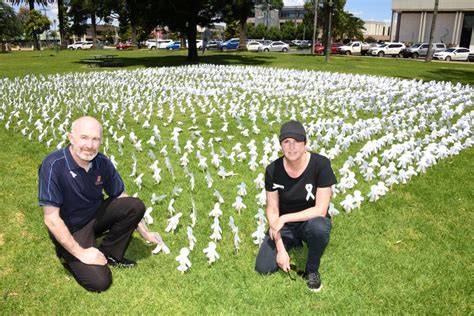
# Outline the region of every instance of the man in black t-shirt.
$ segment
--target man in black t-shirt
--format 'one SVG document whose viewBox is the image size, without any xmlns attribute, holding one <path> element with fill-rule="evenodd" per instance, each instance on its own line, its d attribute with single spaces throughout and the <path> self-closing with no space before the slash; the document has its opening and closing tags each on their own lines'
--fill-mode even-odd
<svg viewBox="0 0 474 316">
<path fill-rule="evenodd" d="M 301 244 L 302 239 L 308 246 L 308 256 L 306 264 L 306 276 L 309 289 L 313 291 L 319 291 L 321 287 L 319 271 L 320 259 L 329 241 L 331 226 L 330 218 L 327 212 L 331 193 L 331 186 L 337 182 L 328 159 L 318 154 L 306 152 L 306 133 L 301 123 L 296 121 L 290 121 L 282 125 L 280 133 L 280 141 L 282 149 L 284 155 L 273 162 L 266 168 L 265 185 L 267 193 L 267 214 L 270 227 L 263 242 L 256 260 L 256 269 L 259 273 L 266 274 L 275 272 L 280 268 L 286 272 L 290 270 L 288 251 L 292 248 Z"/>
</svg>

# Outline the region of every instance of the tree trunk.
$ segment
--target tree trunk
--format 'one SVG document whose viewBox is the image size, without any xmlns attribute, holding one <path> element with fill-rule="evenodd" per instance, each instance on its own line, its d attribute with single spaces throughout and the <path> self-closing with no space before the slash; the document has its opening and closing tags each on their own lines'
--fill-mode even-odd
<svg viewBox="0 0 474 316">
<path fill-rule="evenodd" d="M 246 36 L 247 31 L 247 27 L 246 18 L 245 20 L 241 20 L 239 23 L 239 40 L 240 38 L 239 46 L 239 50 L 243 51 L 246 50 L 246 46 L 245 44 L 247 39 Z"/>
<path fill-rule="evenodd" d="M 4 41 L 2 39 L 1 44 L 1 53 L 5 53 L 7 52 L 6 50 L 6 46 Z"/>
<path fill-rule="evenodd" d="M 132 20 L 131 25 L 131 40 L 134 45 L 138 44 L 137 43 L 136 39 L 136 35 L 137 31 L 136 30 L 137 28 L 134 22 Z"/>
<path fill-rule="evenodd" d="M 313 33 L 313 38 L 312 51 L 311 49 L 313 56 L 315 53 L 315 46 L 317 38 L 317 26 L 318 12 L 319 0 L 315 0 L 314 7 L 314 14 Z"/>
<path fill-rule="evenodd" d="M 427 54 L 425 58 L 425 62 L 431 62 L 432 58 L 432 47 L 434 34 L 438 12 L 438 8 L 439 0 L 435 0 L 435 2 L 433 16 L 430 32 L 429 43 Z"/>
<path fill-rule="evenodd" d="M 64 25 L 64 0 L 59 0 L 57 1 L 58 5 L 58 21 L 59 29 L 60 41 L 60 45 L 61 49 L 66 49 L 67 45 L 66 37 L 66 33 Z"/>
<path fill-rule="evenodd" d="M 187 36 L 188 42 L 188 55 L 187 60 L 193 62 L 198 62 L 198 55 L 196 43 L 197 31 L 197 21 L 196 23 L 197 10 L 191 10 L 191 12 L 196 12 L 196 14 L 190 14 L 186 29 Z M 194 0 L 193 3 L 194 5 Z"/>
<path fill-rule="evenodd" d="M 32 35 L 34 47 L 34 50 L 40 50 L 40 45 L 38 37 L 38 35 L 35 30 L 34 32 L 33 30 Z M 35 0 L 28 0 L 29 5 L 29 9 L 30 11 L 34 10 L 34 8 Z"/>
<path fill-rule="evenodd" d="M 95 10 L 91 12 L 91 17 L 92 35 L 92 40 L 95 47 L 96 47 L 97 43 L 97 39 L 96 22 L 96 17 Z"/>
</svg>

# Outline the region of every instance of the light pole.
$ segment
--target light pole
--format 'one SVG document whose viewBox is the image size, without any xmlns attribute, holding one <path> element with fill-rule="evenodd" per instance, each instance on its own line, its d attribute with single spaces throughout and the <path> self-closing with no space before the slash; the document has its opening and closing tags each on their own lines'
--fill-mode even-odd
<svg viewBox="0 0 474 316">
<path fill-rule="evenodd" d="M 325 62 L 328 63 L 331 50 L 331 32 L 332 14 L 333 0 L 325 0 L 327 1 L 326 4 L 328 7 L 328 16 L 327 35 L 326 39 L 325 56 Z"/>
</svg>

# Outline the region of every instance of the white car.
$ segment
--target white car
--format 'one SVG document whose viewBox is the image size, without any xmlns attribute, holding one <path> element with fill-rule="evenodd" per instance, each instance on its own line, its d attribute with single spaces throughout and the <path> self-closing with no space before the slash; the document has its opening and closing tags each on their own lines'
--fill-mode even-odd
<svg viewBox="0 0 474 316">
<path fill-rule="evenodd" d="M 274 41 L 267 45 L 262 45 L 261 49 L 260 50 L 264 52 L 288 52 L 289 50 L 289 45 L 283 42 L 279 41 Z"/>
<path fill-rule="evenodd" d="M 466 48 L 449 48 L 441 52 L 438 52 L 433 55 L 433 59 L 443 60 L 448 61 L 454 60 L 463 61 L 467 61 L 469 56 L 470 50 Z"/>
<path fill-rule="evenodd" d="M 373 47 L 369 49 L 368 53 L 369 55 L 382 57 L 386 55 L 390 55 L 391 56 L 396 57 L 400 56 L 402 51 L 406 48 L 405 44 L 397 42 L 388 42 L 378 47 Z"/>
<path fill-rule="evenodd" d="M 246 47 L 248 51 L 261 51 L 261 49 L 263 45 L 262 43 L 255 41 L 251 41 L 247 43 Z"/>
<path fill-rule="evenodd" d="M 147 48 L 152 50 L 159 49 L 166 49 L 168 45 L 172 44 L 174 41 L 170 39 L 157 39 L 159 40 L 154 39 L 150 39 L 146 41 Z"/>
<path fill-rule="evenodd" d="M 67 46 L 68 49 L 71 50 L 92 49 L 93 43 L 92 41 L 79 41 L 77 42 L 76 42 Z"/>
</svg>

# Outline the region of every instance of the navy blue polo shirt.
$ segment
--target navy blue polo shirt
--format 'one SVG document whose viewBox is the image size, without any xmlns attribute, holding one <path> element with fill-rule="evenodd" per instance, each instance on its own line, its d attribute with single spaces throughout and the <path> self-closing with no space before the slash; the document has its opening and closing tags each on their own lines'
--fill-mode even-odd
<svg viewBox="0 0 474 316">
<path fill-rule="evenodd" d="M 92 160 L 92 165 L 87 172 L 76 163 L 73 158 L 70 151 L 69 146 L 50 153 L 43 161 L 39 170 L 39 192 L 38 197 L 40 206 L 54 206 L 60 208 L 60 216 L 69 228 L 81 226 L 87 223 L 95 216 L 96 212 L 104 198 L 103 191 L 110 197 L 118 197 L 124 190 L 124 184 L 119 174 L 110 160 L 104 155 L 100 153 Z"/>
</svg>

